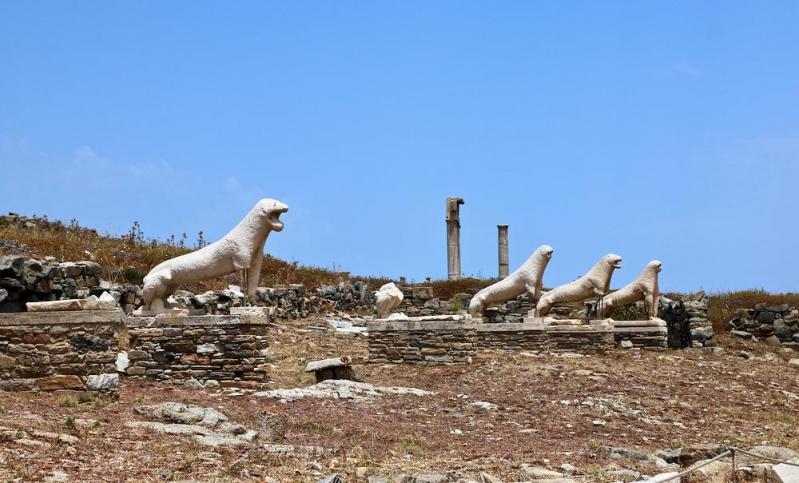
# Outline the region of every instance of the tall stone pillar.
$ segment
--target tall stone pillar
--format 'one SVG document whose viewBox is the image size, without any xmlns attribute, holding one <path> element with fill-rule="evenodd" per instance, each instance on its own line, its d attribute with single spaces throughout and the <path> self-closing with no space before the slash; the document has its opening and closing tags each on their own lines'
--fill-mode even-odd
<svg viewBox="0 0 799 483">
<path fill-rule="evenodd" d="M 447 198 L 446 203 L 447 246 L 448 274 L 448 280 L 454 280 L 459 279 L 461 275 L 460 238 L 460 225 L 459 208 L 465 201 L 461 198 Z"/>
<path fill-rule="evenodd" d="M 498 231 L 498 270 L 499 278 L 504 279 L 509 275 L 509 263 L 508 240 L 508 225 L 504 224 L 497 225 Z"/>
</svg>

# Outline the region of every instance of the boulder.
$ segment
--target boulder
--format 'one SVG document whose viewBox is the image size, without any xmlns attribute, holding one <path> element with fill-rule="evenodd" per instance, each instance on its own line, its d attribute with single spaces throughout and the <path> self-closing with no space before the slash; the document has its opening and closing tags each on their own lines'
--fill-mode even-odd
<svg viewBox="0 0 799 483">
<path fill-rule="evenodd" d="M 104 373 L 106 374 L 91 375 L 86 378 L 86 387 L 91 390 L 98 391 L 116 391 L 119 385 L 119 375 L 116 373 Z"/>
<path fill-rule="evenodd" d="M 557 480 L 561 480 L 565 478 L 564 474 L 539 466 L 523 464 L 520 470 L 519 477 L 520 481 Z"/>
<path fill-rule="evenodd" d="M 790 464 L 781 463 L 777 464 L 772 467 L 769 480 L 778 483 L 794 483 L 799 482 L 799 458 L 795 458 L 789 461 Z"/>
<path fill-rule="evenodd" d="M 782 318 L 775 320 L 773 325 L 774 329 L 774 335 L 781 341 L 790 341 L 793 337 L 793 331 Z"/>
</svg>

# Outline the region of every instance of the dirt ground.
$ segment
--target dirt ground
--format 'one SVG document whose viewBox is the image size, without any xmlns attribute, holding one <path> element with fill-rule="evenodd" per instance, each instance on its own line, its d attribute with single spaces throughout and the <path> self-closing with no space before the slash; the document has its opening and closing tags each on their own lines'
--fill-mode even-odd
<svg viewBox="0 0 799 483">
<path fill-rule="evenodd" d="M 792 354 L 737 340 L 721 339 L 724 355 L 696 350 L 655 352 L 619 350 L 603 355 L 512 353 L 483 353 L 470 365 L 427 367 L 404 365 L 361 365 L 363 381 L 376 385 L 413 387 L 436 392 L 430 396 L 386 395 L 369 400 L 305 399 L 289 402 L 253 396 L 251 392 L 225 390 L 199 391 L 166 384 L 125 380 L 118 401 L 70 397 L 56 394 L 0 393 L 0 477 L 4 482 L 68 478 L 72 481 L 175 480 L 229 481 L 244 480 L 314 481 L 336 472 L 346 481 L 365 481 L 365 476 L 459 471 L 475 477 L 483 471 L 513 482 L 523 462 L 556 468 L 565 462 L 575 466 L 581 480 L 611 481 L 607 471 L 624 467 L 652 475 L 663 471 L 651 464 L 631 458 L 612 459 L 605 448 L 616 447 L 647 452 L 702 443 L 726 444 L 746 448 L 763 444 L 799 449 L 799 368 L 786 364 Z M 169 435 L 125 427 L 124 422 L 143 418 L 132 411 L 138 405 L 174 401 L 216 408 L 236 422 L 255 429 L 260 413 L 284 415 L 287 431 L 282 444 L 320 446 L 331 452 L 321 456 L 291 457 L 266 453 L 261 443 L 235 448 L 202 446 L 189 436 Z M 310 321 L 293 321 L 274 331 L 272 388 L 304 387 L 314 383 L 303 371 L 306 361 L 349 354 L 359 366 L 366 360 L 366 339 L 305 330 Z M 76 436 L 78 441 L 60 442 L 29 435 L 36 429 Z M 498 406 L 487 410 L 470 405 L 481 400 Z M 755 353 L 750 360 L 736 355 L 744 349 Z"/>
</svg>

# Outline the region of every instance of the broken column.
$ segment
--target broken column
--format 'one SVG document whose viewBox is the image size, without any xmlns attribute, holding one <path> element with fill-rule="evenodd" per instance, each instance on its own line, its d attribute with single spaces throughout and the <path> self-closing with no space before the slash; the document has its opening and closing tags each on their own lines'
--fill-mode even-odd
<svg viewBox="0 0 799 483">
<path fill-rule="evenodd" d="M 498 231 L 498 272 L 499 278 L 503 279 L 507 277 L 509 273 L 508 235 L 508 225 L 504 224 L 497 225 Z"/>
<path fill-rule="evenodd" d="M 447 247 L 448 271 L 448 280 L 454 280 L 459 279 L 461 275 L 460 240 L 460 227 L 459 208 L 464 202 L 463 198 L 451 197 L 446 200 Z"/>
</svg>

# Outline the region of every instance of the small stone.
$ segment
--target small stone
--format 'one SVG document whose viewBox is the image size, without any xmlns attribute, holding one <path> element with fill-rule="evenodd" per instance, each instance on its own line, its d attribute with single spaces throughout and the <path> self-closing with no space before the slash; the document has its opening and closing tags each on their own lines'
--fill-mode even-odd
<svg viewBox="0 0 799 483">
<path fill-rule="evenodd" d="M 212 343 L 205 343 L 203 344 L 197 345 L 196 350 L 197 354 L 204 355 L 210 355 L 219 352 L 217 345 Z"/>
<path fill-rule="evenodd" d="M 477 409 L 484 410 L 488 411 L 493 410 L 498 408 L 498 406 L 489 402 L 483 401 L 475 401 L 477 402 L 470 403 L 469 406 L 470 406 Z"/>
<path fill-rule="evenodd" d="M 117 354 L 117 358 L 115 364 L 116 370 L 121 373 L 125 373 L 129 366 L 129 362 L 128 353 L 124 351 Z"/>
<path fill-rule="evenodd" d="M 96 391 L 117 391 L 119 384 L 119 375 L 116 373 L 105 373 L 107 374 L 91 375 L 86 378 L 86 387 L 91 390 Z"/>
<path fill-rule="evenodd" d="M 678 472 L 671 472 L 667 473 L 664 473 L 656 475 L 655 476 L 644 481 L 644 483 L 661 483 L 670 480 L 679 474 Z"/>
<path fill-rule="evenodd" d="M 204 386 L 207 389 L 218 388 L 220 385 L 219 381 L 211 379 L 205 381 Z"/>
<path fill-rule="evenodd" d="M 737 355 L 742 358 L 745 359 L 752 359 L 754 356 L 754 354 L 748 351 L 739 351 Z"/>
<path fill-rule="evenodd" d="M 204 388 L 203 384 L 199 381 L 193 378 L 189 378 L 184 381 L 183 386 L 187 388 L 187 389 L 198 390 L 204 389 Z"/>
<path fill-rule="evenodd" d="M 622 348 L 629 349 L 634 347 L 634 345 L 632 341 L 628 340 L 622 340 L 620 343 L 620 347 Z"/>
<path fill-rule="evenodd" d="M 765 338 L 764 341 L 767 345 L 774 347 L 779 347 L 781 344 L 780 340 L 777 336 L 773 335 L 772 335 Z"/>
<path fill-rule="evenodd" d="M 789 360 L 788 365 L 799 367 L 799 358 L 794 358 Z"/>
<path fill-rule="evenodd" d="M 738 330 L 733 330 L 729 332 L 734 336 L 745 339 L 749 339 L 752 338 L 752 334 L 746 331 Z"/>
<path fill-rule="evenodd" d="M 520 470 L 520 475 L 519 477 L 520 481 L 543 480 L 548 480 L 565 477 L 564 475 L 558 472 L 546 469 L 545 467 L 523 464 Z"/>
</svg>

